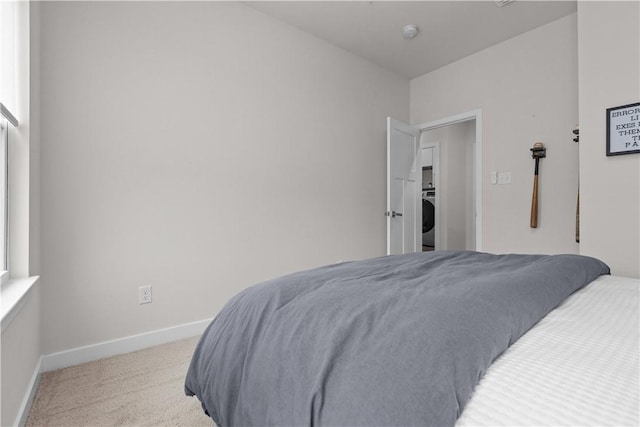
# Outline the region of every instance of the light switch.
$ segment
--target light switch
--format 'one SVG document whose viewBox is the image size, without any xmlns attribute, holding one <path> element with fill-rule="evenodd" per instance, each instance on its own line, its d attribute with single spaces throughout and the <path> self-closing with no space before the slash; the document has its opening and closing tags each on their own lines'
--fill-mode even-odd
<svg viewBox="0 0 640 427">
<path fill-rule="evenodd" d="M 498 174 L 498 184 L 502 185 L 505 184 L 511 184 L 511 172 L 501 172 L 499 173 Z"/>
<path fill-rule="evenodd" d="M 498 172 L 496 171 L 492 171 L 491 174 L 491 184 L 495 185 L 496 183 L 497 185 L 498 176 Z"/>
</svg>

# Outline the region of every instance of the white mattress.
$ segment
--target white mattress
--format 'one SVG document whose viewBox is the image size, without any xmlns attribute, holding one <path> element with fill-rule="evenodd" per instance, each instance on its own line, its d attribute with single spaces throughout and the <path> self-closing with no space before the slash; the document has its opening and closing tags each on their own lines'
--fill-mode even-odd
<svg viewBox="0 0 640 427">
<path fill-rule="evenodd" d="M 639 310 L 640 280 L 608 276 L 603 276 L 570 297 L 560 306 L 550 313 L 506 351 L 493 363 L 477 386 L 471 399 L 455 426 L 636 426 L 640 425 L 640 403 L 639 399 L 640 381 L 640 343 Z"/>
</svg>

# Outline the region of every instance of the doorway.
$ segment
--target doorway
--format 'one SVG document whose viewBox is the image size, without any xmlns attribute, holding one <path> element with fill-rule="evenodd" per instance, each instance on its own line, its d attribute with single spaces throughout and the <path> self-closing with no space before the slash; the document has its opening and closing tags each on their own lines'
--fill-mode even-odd
<svg viewBox="0 0 640 427">
<path fill-rule="evenodd" d="M 465 232 L 463 236 L 456 236 L 455 232 L 448 236 L 450 229 L 447 216 L 452 212 L 461 213 L 462 209 L 444 211 L 437 206 L 445 206 L 448 202 L 446 198 L 450 192 L 442 192 L 438 190 L 440 173 L 435 170 L 437 162 L 435 155 L 432 167 L 432 184 L 436 187 L 435 194 L 436 205 L 434 210 L 435 226 L 433 249 L 437 250 L 451 247 L 472 249 L 478 251 L 482 250 L 482 114 L 479 109 L 415 126 L 389 118 L 387 122 L 387 202 L 387 254 L 393 254 L 423 251 L 422 238 L 423 220 L 422 216 L 421 149 L 433 142 L 424 140 L 422 135 L 430 131 L 472 121 L 474 126 L 469 128 L 471 152 L 467 152 L 465 159 L 465 177 L 464 192 L 467 197 L 465 203 Z M 457 237 L 458 243 L 450 243 L 449 237 Z M 457 194 L 462 194 L 460 187 L 452 186 L 457 189 Z M 470 171 L 470 181 L 466 180 Z M 447 149 L 455 145 L 451 144 Z"/>
<path fill-rule="evenodd" d="M 430 188 L 428 182 L 423 191 L 422 197 L 423 215 L 423 225 L 430 217 L 430 211 L 423 208 L 430 209 L 432 200 L 437 218 L 434 223 L 434 228 L 438 233 L 438 240 L 429 245 L 435 239 L 426 239 L 433 234 L 435 238 L 435 233 L 424 235 L 423 251 L 435 250 L 475 250 L 474 224 L 475 210 L 473 202 L 473 157 L 476 121 L 470 120 L 444 126 L 421 132 L 421 149 L 424 159 L 426 154 L 427 160 L 423 164 L 424 174 L 428 177 L 429 167 L 428 152 L 434 150 L 433 146 L 437 145 L 439 154 L 433 158 L 432 164 L 437 163 L 437 174 L 432 174 L 431 178 L 432 182 L 438 181 L 437 186 L 432 183 Z"/>
<path fill-rule="evenodd" d="M 449 183 L 438 182 L 437 186 L 442 187 L 440 192 L 436 188 L 436 207 L 442 207 L 436 209 L 436 249 L 455 249 L 464 248 L 478 251 L 482 250 L 482 111 L 478 109 L 415 126 L 420 130 L 421 138 L 421 146 L 427 146 L 429 139 L 440 140 L 439 173 L 435 179 L 450 177 Z M 448 234 L 452 229 L 449 219 L 452 213 L 457 217 L 456 221 L 460 231 L 464 226 L 464 237 L 458 233 Z M 435 136 L 430 132 L 439 130 L 444 136 Z M 449 197 L 458 198 L 457 202 L 451 203 Z M 460 212 L 464 212 L 464 218 L 460 219 Z M 464 192 L 464 202 L 459 201 Z M 465 169 L 458 169 L 463 162 Z M 457 156 L 451 156 L 452 152 L 457 152 Z M 464 209 L 459 207 L 464 203 Z M 446 164 L 442 162 L 446 158 Z"/>
</svg>

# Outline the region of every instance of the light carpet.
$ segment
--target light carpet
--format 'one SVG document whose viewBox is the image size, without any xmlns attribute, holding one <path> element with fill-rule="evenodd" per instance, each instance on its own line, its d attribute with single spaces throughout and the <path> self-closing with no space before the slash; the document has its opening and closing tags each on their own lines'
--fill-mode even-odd
<svg viewBox="0 0 640 427">
<path fill-rule="evenodd" d="M 114 426 L 118 425 L 153 426 L 213 426 L 212 420 L 205 415 L 197 398 L 184 395 L 184 379 L 198 336 L 130 353 L 44 373 L 41 380 L 27 422 L 26 426 Z"/>
</svg>

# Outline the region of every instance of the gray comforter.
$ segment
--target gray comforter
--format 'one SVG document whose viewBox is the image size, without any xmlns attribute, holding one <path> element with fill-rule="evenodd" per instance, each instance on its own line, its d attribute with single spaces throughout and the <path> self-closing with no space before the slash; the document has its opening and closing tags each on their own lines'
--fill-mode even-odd
<svg viewBox="0 0 640 427">
<path fill-rule="evenodd" d="M 575 291 L 610 270 L 602 261 L 578 255 L 496 255 L 464 251 L 407 254 L 333 265 L 293 274 L 263 283 L 245 290 L 230 300 L 207 329 L 196 348 L 186 379 L 185 392 L 198 397 L 204 409 L 218 425 L 259 426 L 327 425 L 452 426 L 468 401 L 476 384 L 494 359 L 544 316 Z"/>
</svg>

